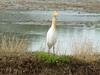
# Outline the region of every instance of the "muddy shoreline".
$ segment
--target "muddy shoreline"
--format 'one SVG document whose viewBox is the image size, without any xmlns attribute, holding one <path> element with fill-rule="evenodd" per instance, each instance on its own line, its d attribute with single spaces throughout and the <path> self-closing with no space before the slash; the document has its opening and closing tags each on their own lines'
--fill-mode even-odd
<svg viewBox="0 0 100 75">
<path fill-rule="evenodd" d="M 12 56 L 14 55 L 10 56 L 6 55 L 4 56 L 0 56 L 0 75 L 100 75 L 100 62 L 99 60 L 94 62 L 87 63 L 83 61 L 73 60 L 69 63 L 57 63 L 53 64 L 45 63 L 37 58 L 36 56 L 31 54 L 26 54 L 28 55 L 22 55 Z"/>
<path fill-rule="evenodd" d="M 11 0 L 2 0 L 4 1 L 0 0 L 0 10 L 66 10 L 70 9 L 75 10 L 85 11 L 92 12 L 100 12 L 100 8 L 97 7 L 100 7 L 100 1 L 96 0 L 96 1 L 91 0 L 87 0 L 83 1 L 84 0 L 76 1 L 78 0 L 74 1 L 75 0 L 67 1 L 56 1 L 50 0 L 52 1 L 44 0 L 27 0 L 29 1 L 25 0 L 19 0 L 15 1 Z"/>
</svg>

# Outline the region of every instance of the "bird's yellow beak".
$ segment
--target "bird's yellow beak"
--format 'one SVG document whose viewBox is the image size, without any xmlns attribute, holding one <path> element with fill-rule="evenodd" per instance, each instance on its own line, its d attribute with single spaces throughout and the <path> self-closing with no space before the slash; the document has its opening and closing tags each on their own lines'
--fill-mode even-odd
<svg viewBox="0 0 100 75">
<path fill-rule="evenodd" d="M 54 11 L 53 14 L 53 16 L 59 16 L 59 13 L 56 11 Z"/>
</svg>

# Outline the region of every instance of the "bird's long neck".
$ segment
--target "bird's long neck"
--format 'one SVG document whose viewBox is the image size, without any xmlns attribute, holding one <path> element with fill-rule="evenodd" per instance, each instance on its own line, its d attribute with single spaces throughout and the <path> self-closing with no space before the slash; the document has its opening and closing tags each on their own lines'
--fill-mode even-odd
<svg viewBox="0 0 100 75">
<path fill-rule="evenodd" d="M 56 16 L 53 16 L 52 19 L 52 26 L 51 26 L 55 32 L 56 28 Z"/>
</svg>

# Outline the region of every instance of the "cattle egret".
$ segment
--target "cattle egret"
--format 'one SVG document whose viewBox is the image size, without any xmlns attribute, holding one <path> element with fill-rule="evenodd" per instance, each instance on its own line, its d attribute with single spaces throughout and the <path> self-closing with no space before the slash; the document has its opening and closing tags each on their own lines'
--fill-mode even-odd
<svg viewBox="0 0 100 75">
<path fill-rule="evenodd" d="M 59 12 L 54 11 L 54 13 L 52 15 L 52 24 L 50 28 L 47 33 L 47 40 L 48 52 L 50 55 L 50 50 L 53 46 L 53 52 L 55 55 L 54 46 L 55 44 L 57 39 L 56 26 L 56 16 L 60 15 L 57 13 Z"/>
</svg>

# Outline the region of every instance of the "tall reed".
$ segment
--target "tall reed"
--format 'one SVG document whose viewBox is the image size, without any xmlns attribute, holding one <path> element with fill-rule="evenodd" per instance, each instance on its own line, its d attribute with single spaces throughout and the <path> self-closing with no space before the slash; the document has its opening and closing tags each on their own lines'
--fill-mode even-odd
<svg viewBox="0 0 100 75">
<path fill-rule="evenodd" d="M 97 49 L 98 48 L 94 47 L 93 43 L 89 40 L 85 39 L 87 40 L 84 40 L 82 43 L 81 41 L 75 42 L 73 43 L 72 48 L 73 56 L 76 58 L 88 61 L 88 62 L 91 61 L 95 61 L 99 59 L 100 59 L 100 56 L 98 52 L 97 54 Z M 98 57 L 98 58 L 97 59 L 97 57 Z"/>
<path fill-rule="evenodd" d="M 2 33 L 0 37 L 0 54 L 4 53 L 8 54 L 9 53 L 24 53 L 27 49 L 28 48 L 27 41 L 24 35 L 22 36 L 18 36 L 17 34 L 13 33 Z"/>
</svg>

